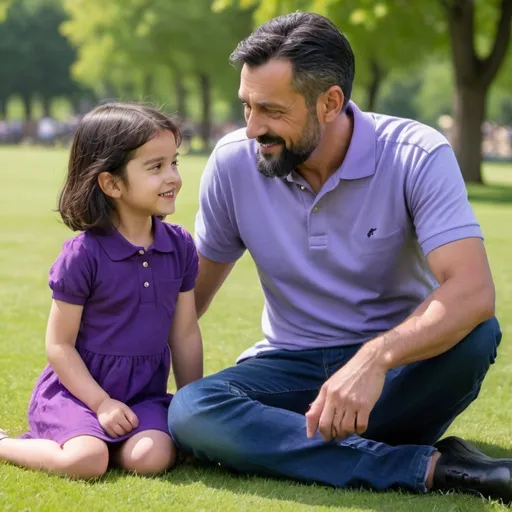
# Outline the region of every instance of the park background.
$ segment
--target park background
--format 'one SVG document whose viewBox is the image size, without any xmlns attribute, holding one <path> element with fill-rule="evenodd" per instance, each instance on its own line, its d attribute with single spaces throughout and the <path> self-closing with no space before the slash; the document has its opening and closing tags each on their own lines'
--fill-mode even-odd
<svg viewBox="0 0 512 512">
<path fill-rule="evenodd" d="M 33 385 L 45 364 L 44 335 L 50 299 L 46 275 L 64 240 L 72 235 L 58 220 L 55 210 L 57 194 L 65 175 L 69 142 L 81 117 L 95 104 L 115 100 L 143 101 L 177 115 L 186 137 L 181 166 L 184 184 L 173 220 L 193 232 L 199 179 L 211 148 L 224 133 L 243 125 L 243 113 L 237 95 L 239 72 L 228 64 L 229 53 L 254 27 L 277 14 L 306 9 L 328 15 L 350 39 L 357 60 L 353 100 L 364 109 L 416 119 L 442 131 L 454 146 L 468 189 L 469 196 L 482 227 L 497 290 L 497 313 L 504 335 L 498 359 L 485 381 L 479 398 L 454 424 L 448 433 L 465 436 L 492 455 L 512 457 L 512 350 L 508 341 L 512 332 L 512 53 L 510 49 L 512 0 L 0 0 L 0 426 L 17 435 L 26 429 L 26 410 Z M 148 479 L 112 472 L 95 484 L 85 484 L 0 464 L 0 510 L 339 510 L 358 511 L 507 510 L 501 504 L 467 496 L 349 491 L 236 475 L 211 465 L 184 465 L 164 476 Z M 201 323 L 205 347 L 205 373 L 210 374 L 232 364 L 239 353 L 259 339 L 262 296 L 252 260 L 245 254 Z"/>
</svg>

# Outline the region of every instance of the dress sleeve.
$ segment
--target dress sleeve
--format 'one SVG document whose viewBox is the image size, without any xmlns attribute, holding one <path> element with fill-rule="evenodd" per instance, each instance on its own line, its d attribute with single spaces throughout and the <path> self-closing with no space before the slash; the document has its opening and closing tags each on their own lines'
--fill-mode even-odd
<svg viewBox="0 0 512 512">
<path fill-rule="evenodd" d="M 49 274 L 49 285 L 52 290 L 52 297 L 57 300 L 77 305 L 84 305 L 91 293 L 92 288 L 93 276 L 92 266 L 89 254 L 81 239 L 74 238 L 65 242 L 61 252 L 51 267 Z"/>
</svg>

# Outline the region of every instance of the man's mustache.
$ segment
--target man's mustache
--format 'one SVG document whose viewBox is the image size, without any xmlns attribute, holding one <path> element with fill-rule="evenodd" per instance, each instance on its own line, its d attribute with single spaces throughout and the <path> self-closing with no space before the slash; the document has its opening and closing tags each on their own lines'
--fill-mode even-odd
<svg viewBox="0 0 512 512">
<path fill-rule="evenodd" d="M 284 144 L 284 140 L 282 138 L 268 135 L 263 135 L 256 138 L 257 142 L 261 144 Z"/>
</svg>

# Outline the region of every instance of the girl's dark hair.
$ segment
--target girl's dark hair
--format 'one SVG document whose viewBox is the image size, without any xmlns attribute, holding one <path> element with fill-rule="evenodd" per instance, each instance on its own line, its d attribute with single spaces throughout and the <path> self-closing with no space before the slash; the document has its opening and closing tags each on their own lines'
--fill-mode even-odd
<svg viewBox="0 0 512 512">
<path fill-rule="evenodd" d="M 273 18 L 259 27 L 236 47 L 230 57 L 230 62 L 246 64 L 250 67 L 256 67 L 264 64 L 271 59 L 288 59 L 293 67 L 293 85 L 297 91 L 303 95 L 308 106 L 314 106 L 319 95 L 334 85 L 338 85 L 344 93 L 344 110 L 350 100 L 355 71 L 355 60 L 349 41 L 329 19 L 316 13 L 297 12 Z"/>
<path fill-rule="evenodd" d="M 124 103 L 109 103 L 97 107 L 85 115 L 78 127 L 72 143 L 66 180 L 59 197 L 58 210 L 65 225 L 74 231 L 84 231 L 89 229 L 108 230 L 112 225 L 112 216 L 115 211 L 114 201 L 103 193 L 98 183 L 98 176 L 103 172 L 108 172 L 115 176 L 124 177 L 127 163 L 132 159 L 135 151 L 163 130 L 173 132 L 178 147 L 181 141 L 181 133 L 176 123 L 168 116 L 150 107 L 138 104 Z"/>
</svg>

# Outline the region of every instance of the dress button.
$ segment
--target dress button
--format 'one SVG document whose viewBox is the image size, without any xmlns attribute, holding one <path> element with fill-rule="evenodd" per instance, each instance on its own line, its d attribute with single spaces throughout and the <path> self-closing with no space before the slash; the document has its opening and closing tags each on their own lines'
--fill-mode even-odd
<svg viewBox="0 0 512 512">
<path fill-rule="evenodd" d="M 145 252 L 142 248 L 141 250 L 140 248 L 139 253 L 141 255 L 145 254 Z"/>
<path fill-rule="evenodd" d="M 142 263 L 143 267 L 147 268 L 149 265 L 147 261 L 145 261 Z"/>
<path fill-rule="evenodd" d="M 144 287 L 147 288 L 150 286 L 149 282 L 145 281 L 147 282 L 144 282 Z"/>
<path fill-rule="evenodd" d="M 319 208 L 315 206 L 312 211 L 314 212 L 312 213 L 317 213 L 319 210 Z"/>
</svg>

